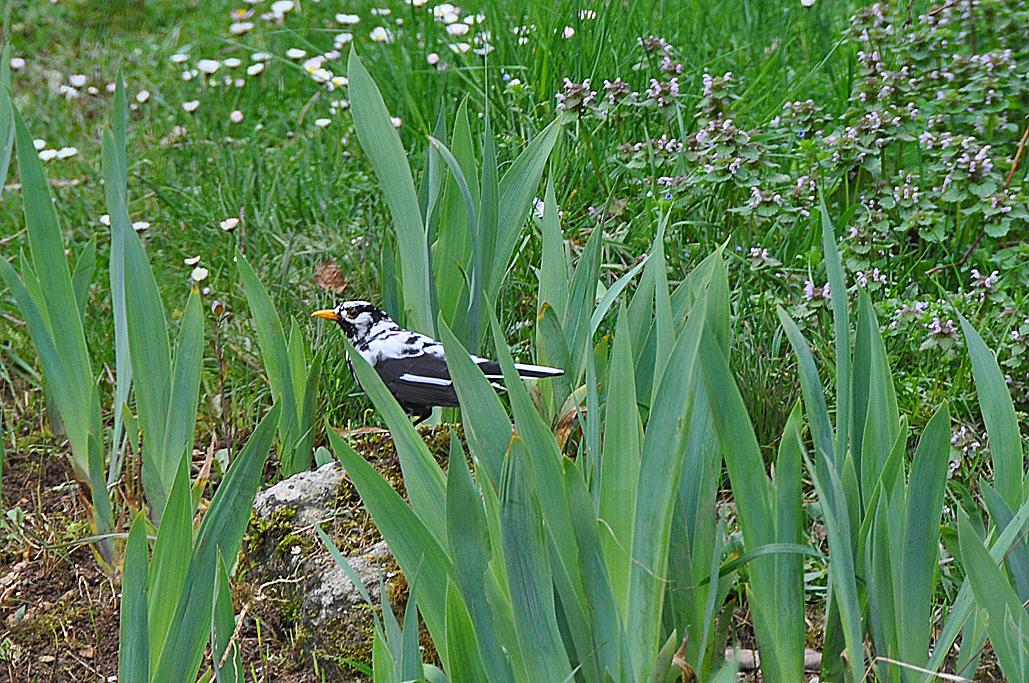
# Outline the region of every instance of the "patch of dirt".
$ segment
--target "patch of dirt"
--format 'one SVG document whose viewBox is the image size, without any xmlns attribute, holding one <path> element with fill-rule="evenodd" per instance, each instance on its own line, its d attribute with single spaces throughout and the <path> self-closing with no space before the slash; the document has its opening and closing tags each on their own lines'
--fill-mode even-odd
<svg viewBox="0 0 1029 683">
<path fill-rule="evenodd" d="M 117 674 L 118 628 L 118 585 L 101 571 L 88 546 L 73 543 L 91 533 L 77 487 L 61 454 L 49 449 L 9 454 L 3 472 L 2 498 L 7 516 L 0 526 L 0 645 L 0 681 L 16 683 L 27 681 L 103 681 Z"/>
</svg>

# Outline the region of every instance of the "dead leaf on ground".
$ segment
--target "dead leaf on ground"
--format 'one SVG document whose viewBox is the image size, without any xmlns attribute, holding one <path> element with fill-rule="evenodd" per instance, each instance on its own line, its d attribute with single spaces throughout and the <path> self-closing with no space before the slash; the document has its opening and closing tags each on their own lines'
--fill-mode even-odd
<svg viewBox="0 0 1029 683">
<path fill-rule="evenodd" d="M 334 260 L 328 259 L 321 264 L 315 271 L 313 281 L 321 288 L 339 295 L 347 288 L 348 283 L 342 271 Z"/>
</svg>

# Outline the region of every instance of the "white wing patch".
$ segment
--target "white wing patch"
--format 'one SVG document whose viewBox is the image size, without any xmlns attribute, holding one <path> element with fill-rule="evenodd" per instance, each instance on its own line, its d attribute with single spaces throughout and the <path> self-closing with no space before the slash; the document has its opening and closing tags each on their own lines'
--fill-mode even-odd
<svg viewBox="0 0 1029 683">
<path fill-rule="evenodd" d="M 409 373 L 405 373 L 399 376 L 399 381 L 409 382 L 409 383 L 439 386 L 451 386 L 453 381 L 434 377 L 418 375 Z"/>
</svg>

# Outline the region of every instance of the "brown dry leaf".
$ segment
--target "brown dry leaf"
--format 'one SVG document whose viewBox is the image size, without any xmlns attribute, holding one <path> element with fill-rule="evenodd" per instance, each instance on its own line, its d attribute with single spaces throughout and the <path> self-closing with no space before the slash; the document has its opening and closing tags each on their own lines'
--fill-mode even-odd
<svg viewBox="0 0 1029 683">
<path fill-rule="evenodd" d="M 321 288 L 339 295 L 347 288 L 348 283 L 342 271 L 334 260 L 328 258 L 315 271 L 313 281 Z"/>
<path fill-rule="evenodd" d="M 586 407 L 573 407 L 561 416 L 558 421 L 555 431 L 555 435 L 560 451 L 564 452 L 568 441 L 575 429 L 579 427 L 578 412 L 586 413 Z"/>
</svg>

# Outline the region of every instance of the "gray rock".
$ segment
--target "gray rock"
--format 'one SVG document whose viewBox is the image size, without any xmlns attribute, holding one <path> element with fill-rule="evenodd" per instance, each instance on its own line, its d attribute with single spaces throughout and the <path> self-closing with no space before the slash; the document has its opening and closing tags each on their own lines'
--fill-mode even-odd
<svg viewBox="0 0 1029 683">
<path fill-rule="evenodd" d="M 348 531 L 359 526 L 363 511 L 350 508 L 341 500 L 341 491 L 350 486 L 344 479 L 345 472 L 338 463 L 329 463 L 316 470 L 298 474 L 258 493 L 254 505 L 254 513 L 244 541 L 245 556 L 241 575 L 260 605 L 258 615 L 280 633 L 288 633 L 308 659 L 315 660 L 322 671 L 329 667 L 337 677 L 353 677 L 353 673 L 344 660 L 370 662 L 374 608 L 369 606 L 343 569 L 339 567 L 314 531 L 315 526 L 322 523 L 331 536 L 333 529 L 350 538 Z M 347 558 L 364 585 L 377 605 L 384 585 L 395 602 L 406 594 L 406 586 L 386 543 L 376 536 L 368 545 Z"/>
</svg>

